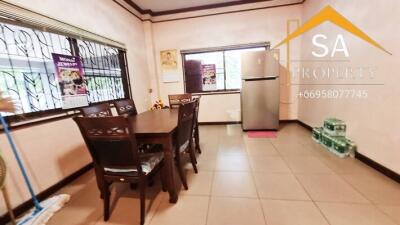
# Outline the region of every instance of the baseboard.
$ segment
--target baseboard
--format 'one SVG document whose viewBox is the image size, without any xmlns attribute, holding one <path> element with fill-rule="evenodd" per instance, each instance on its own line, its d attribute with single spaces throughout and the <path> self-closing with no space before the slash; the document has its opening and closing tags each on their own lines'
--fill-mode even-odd
<svg viewBox="0 0 400 225">
<path fill-rule="evenodd" d="M 400 183 L 400 174 L 399 174 L 380 164 L 366 156 L 358 152 L 356 152 L 355 157 L 356 158 L 365 164 L 371 167 L 385 175 L 390 178 L 399 183 Z"/>
<path fill-rule="evenodd" d="M 41 192 L 37 195 L 40 201 L 46 199 L 58 191 L 65 186 L 69 184 L 76 179 L 88 171 L 93 168 L 93 164 L 89 162 L 89 164 L 80 169 L 72 174 L 68 176 L 52 186 Z M 20 216 L 29 210 L 33 207 L 33 203 L 31 198 L 30 200 L 26 201 L 15 208 L 13 210 L 14 214 L 16 217 Z M 0 224 L 6 224 L 11 221 L 8 212 L 0 217 Z"/>
<path fill-rule="evenodd" d="M 296 120 L 297 123 L 303 127 L 311 131 L 312 131 L 312 126 L 309 125 L 299 120 Z"/>
<path fill-rule="evenodd" d="M 239 121 L 222 121 L 218 122 L 199 122 L 199 125 L 223 125 L 236 124 L 240 124 L 243 122 Z"/>
<path fill-rule="evenodd" d="M 293 123 L 297 121 L 296 119 L 287 119 L 283 120 L 279 120 L 279 122 L 283 124 L 288 123 Z"/>
<path fill-rule="evenodd" d="M 236 124 L 240 124 L 243 122 L 241 121 L 220 121 L 216 122 L 199 122 L 199 125 L 223 125 Z M 278 122 L 283 123 L 290 123 L 297 122 L 297 120 L 281 120 Z"/>
</svg>

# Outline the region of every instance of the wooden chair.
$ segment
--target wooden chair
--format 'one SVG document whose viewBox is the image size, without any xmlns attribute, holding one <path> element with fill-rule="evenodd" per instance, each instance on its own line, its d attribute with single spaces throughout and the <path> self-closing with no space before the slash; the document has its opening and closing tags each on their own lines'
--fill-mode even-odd
<svg viewBox="0 0 400 225">
<path fill-rule="evenodd" d="M 87 107 L 81 109 L 81 112 L 84 117 L 107 117 L 112 116 L 111 108 L 109 104 L 107 103 L 101 103 L 103 104 L 99 104 Z"/>
<path fill-rule="evenodd" d="M 138 182 L 140 189 L 140 222 L 143 225 L 145 221 L 145 196 L 147 179 L 155 174 L 163 166 L 163 153 L 145 154 L 139 154 L 135 136 L 129 118 L 120 117 L 87 118 L 81 117 L 75 117 L 74 119 L 80 130 L 91 155 L 101 177 L 102 189 L 104 205 L 104 220 L 107 221 L 110 215 L 109 211 L 110 203 L 110 192 L 109 188 L 111 184 L 115 182 L 130 183 Z M 163 190 L 166 190 L 164 181 L 162 178 Z"/>
<path fill-rule="evenodd" d="M 136 115 L 138 114 L 136 108 L 136 107 L 133 100 L 131 99 L 125 99 L 127 100 L 122 100 L 116 101 L 115 100 L 114 105 L 117 111 L 118 115 L 127 115 L 131 116 L 132 115 Z"/>
<path fill-rule="evenodd" d="M 109 104 L 107 103 L 101 103 L 103 104 L 99 104 L 87 107 L 81 109 L 81 114 L 85 117 L 90 117 L 88 118 L 97 117 L 108 117 L 112 116 L 111 108 Z M 95 164 L 94 167 L 96 178 L 98 188 L 101 194 L 101 198 L 105 197 L 102 191 L 102 178 L 99 171 L 99 168 L 95 167 L 97 166 Z"/>
<path fill-rule="evenodd" d="M 170 108 L 178 108 L 181 103 L 188 102 L 192 100 L 192 94 L 190 93 L 186 93 L 186 94 L 168 95 L 169 99 L 169 104 Z"/>
<path fill-rule="evenodd" d="M 178 124 L 176 137 L 175 144 L 175 157 L 178 169 L 178 172 L 184 187 L 187 191 L 188 187 L 186 177 L 184 174 L 181 156 L 184 153 L 189 153 L 191 162 L 195 173 L 198 173 L 196 163 L 196 158 L 195 153 L 193 147 L 193 122 L 194 118 L 195 102 L 191 101 L 185 103 L 181 103 L 179 107 L 178 120 Z"/>
<path fill-rule="evenodd" d="M 202 96 L 195 96 L 197 97 L 193 97 L 194 102 L 195 100 L 195 105 L 194 122 L 194 127 L 193 134 L 195 142 L 195 147 L 198 152 L 199 153 L 201 154 L 199 135 L 199 127 L 198 116 L 199 112 L 200 98 Z"/>
</svg>

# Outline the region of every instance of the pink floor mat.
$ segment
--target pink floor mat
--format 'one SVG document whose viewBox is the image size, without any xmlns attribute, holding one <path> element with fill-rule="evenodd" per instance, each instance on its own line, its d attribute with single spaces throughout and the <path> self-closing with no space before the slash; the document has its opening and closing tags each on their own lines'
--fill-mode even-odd
<svg viewBox="0 0 400 225">
<path fill-rule="evenodd" d="M 277 132 L 275 131 L 251 131 L 247 132 L 248 137 L 251 138 L 276 138 L 277 136 Z"/>
</svg>

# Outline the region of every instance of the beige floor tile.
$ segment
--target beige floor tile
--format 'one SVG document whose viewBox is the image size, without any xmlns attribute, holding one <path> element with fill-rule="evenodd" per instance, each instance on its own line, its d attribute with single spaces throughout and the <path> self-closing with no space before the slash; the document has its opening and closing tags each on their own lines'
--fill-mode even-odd
<svg viewBox="0 0 400 225">
<path fill-rule="evenodd" d="M 332 174 L 296 174 L 296 176 L 307 192 L 313 200 L 318 201 L 340 202 L 351 203 L 368 203 L 370 202 L 366 199 L 358 192 L 341 178 L 339 176 Z"/>
<path fill-rule="evenodd" d="M 229 155 L 221 154 L 217 157 L 216 166 L 216 171 L 250 171 L 250 168 L 247 156 L 245 154 L 244 156 L 240 155 Z"/>
<path fill-rule="evenodd" d="M 306 144 L 304 145 L 308 146 L 308 149 L 313 152 L 313 156 L 315 156 L 321 158 L 326 158 L 337 159 L 338 157 L 327 149 L 322 145 L 320 143 L 316 143 L 314 140 L 312 143 Z"/>
<path fill-rule="evenodd" d="M 257 198 L 257 193 L 255 185 L 253 179 L 252 174 L 247 172 L 215 172 L 212 189 L 212 196 L 219 196 L 238 197 L 242 197 Z"/>
<path fill-rule="evenodd" d="M 200 142 L 200 147 L 202 151 L 202 155 L 204 153 L 206 154 L 210 152 L 211 153 L 213 153 L 218 152 L 219 144 L 217 140 L 215 143 L 210 143 Z"/>
<path fill-rule="evenodd" d="M 282 158 L 281 157 L 267 156 L 257 156 L 259 157 L 254 156 L 250 156 L 249 159 L 252 171 L 256 172 L 260 172 L 275 173 L 275 172 L 280 173 L 289 173 L 291 172 L 289 168 Z"/>
<path fill-rule="evenodd" d="M 111 201 L 111 207 L 110 211 L 111 213 L 109 221 L 104 221 L 102 217 L 97 221 L 96 225 L 105 225 L 134 224 L 140 224 L 140 200 L 138 191 L 128 190 L 118 195 L 118 198 L 113 198 Z M 146 215 L 145 224 L 149 224 L 150 220 L 155 214 L 156 210 L 159 206 L 164 198 L 169 200 L 167 193 L 160 192 L 153 194 L 147 192 L 146 201 Z"/>
<path fill-rule="evenodd" d="M 180 196 L 178 202 L 174 204 L 169 203 L 168 200 L 163 200 L 157 210 L 155 215 L 153 217 L 149 222 L 149 224 L 154 225 L 204 225 L 206 222 L 207 212 L 209 201 L 209 197 L 197 196 Z"/>
<path fill-rule="evenodd" d="M 254 173 L 254 176 L 257 189 L 260 198 L 278 199 L 297 200 L 311 200 L 307 194 L 303 188 L 300 184 L 292 174 L 278 173 Z"/>
<path fill-rule="evenodd" d="M 395 225 L 395 223 L 387 216 L 372 205 L 360 204 L 355 204 L 333 203 L 316 203 L 326 217 L 331 225 Z"/>
<path fill-rule="evenodd" d="M 303 139 L 294 135 L 290 134 L 291 135 L 278 132 L 278 134 L 276 138 L 272 138 L 271 137 L 270 142 L 275 145 L 286 144 L 303 144 Z"/>
<path fill-rule="evenodd" d="M 57 225 L 61 224 L 78 225 L 86 224 L 90 225 L 95 223 L 99 218 L 103 216 L 103 206 L 102 201 L 100 198 L 100 194 L 97 187 L 93 172 L 90 172 L 91 176 L 87 176 L 81 177 L 75 182 L 70 185 L 66 188 L 64 188 L 58 193 L 64 193 L 71 194 L 71 199 L 61 210 L 54 214 L 47 224 L 50 225 Z M 81 183 L 85 183 L 84 187 Z"/>
<path fill-rule="evenodd" d="M 200 154 L 198 154 L 198 158 L 214 159 L 218 156 L 219 150 L 218 152 L 218 147 L 214 148 L 216 149 L 211 150 L 206 148 L 202 148 L 202 153 Z"/>
<path fill-rule="evenodd" d="M 279 156 L 279 154 L 276 150 L 274 146 L 270 143 L 268 139 L 254 138 L 249 139 L 245 140 L 246 150 L 247 150 L 247 154 L 251 156 Z"/>
<path fill-rule="evenodd" d="M 240 125 L 218 126 L 200 126 L 200 140 L 203 153 L 198 155 L 198 174 L 194 174 L 191 163 L 185 165 L 189 187 L 189 191 L 180 191 L 178 204 L 170 204 L 168 194 L 160 191 L 160 183 L 158 177 L 155 178 L 156 186 L 148 188 L 146 224 L 165 225 L 171 224 L 176 225 L 235 224 L 243 224 L 292 225 L 326 225 L 326 222 L 309 198 L 317 201 L 331 225 L 364 224 L 391 225 L 396 222 L 400 224 L 400 195 L 399 184 L 392 181 L 355 159 L 339 159 L 311 140 L 309 131 L 296 124 L 282 124 L 277 138 L 266 139 L 262 138 L 248 138 L 246 133 L 242 132 Z M 113 202 L 111 218 L 107 223 L 103 222 L 103 203 L 99 195 L 93 171 L 92 170 L 58 192 L 71 194 L 71 201 L 49 221 L 48 225 L 58 225 L 63 224 L 74 225 L 139 224 L 139 200 L 137 190 L 130 190 L 128 186 L 123 184 L 114 185 L 112 201 Z M 224 171 L 226 170 L 247 170 L 245 171 Z M 377 203 L 373 207 L 370 202 Z"/>
<path fill-rule="evenodd" d="M 273 200 L 262 200 L 262 203 L 267 224 L 270 225 L 328 225 L 328 224 L 324 217 L 314 203 L 310 201 L 295 201 Z"/>
<path fill-rule="evenodd" d="M 284 143 L 286 144 L 278 143 L 273 144 L 281 156 L 312 156 L 316 154 L 309 146 L 298 143 Z"/>
<path fill-rule="evenodd" d="M 209 137 L 217 137 L 223 134 L 226 128 L 223 126 L 204 125 L 203 125 L 201 126 L 199 126 L 199 132 L 200 136 Z"/>
<path fill-rule="evenodd" d="M 222 132 L 223 136 L 225 134 L 227 136 L 243 136 L 244 133 L 243 132 L 242 128 L 240 124 L 234 124 L 230 125 L 226 125 L 225 132 Z"/>
<path fill-rule="evenodd" d="M 377 204 L 387 204 L 400 205 L 400 184 L 388 178 L 381 174 L 377 173 L 372 175 L 372 174 L 367 175 L 361 174 L 346 174 L 341 176 L 348 182 L 356 189 L 362 193 L 365 197 L 369 199 L 373 202 Z"/>
<path fill-rule="evenodd" d="M 398 224 L 400 224 L 400 206 L 386 205 L 377 205 L 378 208 L 391 218 Z"/>
<path fill-rule="evenodd" d="M 366 165 L 358 160 L 357 159 L 348 157 L 349 158 L 339 158 L 333 155 L 329 155 L 331 156 L 320 157 L 321 161 L 336 173 L 339 174 L 362 174 L 369 175 L 375 173 L 376 175 L 377 171 Z"/>
<path fill-rule="evenodd" d="M 208 216 L 207 225 L 221 225 L 225 224 L 234 225 L 241 225 L 245 224 L 258 225 L 265 225 L 265 221 L 264 219 L 260 201 L 258 199 L 236 198 L 230 198 L 212 197 L 209 208 Z"/>
<path fill-rule="evenodd" d="M 232 136 L 222 135 L 224 136 L 220 136 L 219 140 L 219 144 L 222 145 L 233 145 L 244 144 L 244 141 L 245 137 L 241 136 Z"/>
<path fill-rule="evenodd" d="M 180 195 L 209 195 L 211 194 L 211 190 L 214 173 L 214 172 L 200 170 L 196 175 L 193 170 L 189 170 L 187 174 L 187 180 L 189 188 L 190 189 L 180 192 Z"/>
<path fill-rule="evenodd" d="M 285 162 L 286 162 L 293 173 L 301 173 L 320 174 L 333 174 L 333 171 L 327 166 L 318 158 L 313 156 L 306 156 L 302 157 L 293 156 L 289 157 L 284 157 Z"/>
<path fill-rule="evenodd" d="M 197 160 L 197 167 L 199 171 L 214 171 L 216 167 L 216 158 L 212 157 L 206 158 L 200 156 Z M 187 163 L 186 165 L 185 163 L 185 168 L 189 170 L 193 170 L 191 163 Z"/>
<path fill-rule="evenodd" d="M 78 192 L 85 188 L 88 188 L 91 184 L 95 184 L 96 180 L 94 170 L 92 169 L 85 173 L 76 180 L 74 181 L 70 184 L 64 187 L 55 194 L 68 194 L 72 196 L 78 195 L 77 194 Z"/>
<path fill-rule="evenodd" d="M 243 140 L 236 138 L 234 139 L 230 138 L 226 138 L 228 139 L 223 139 L 219 144 L 219 154 L 235 154 L 244 155 L 246 154 L 246 150 Z"/>
</svg>

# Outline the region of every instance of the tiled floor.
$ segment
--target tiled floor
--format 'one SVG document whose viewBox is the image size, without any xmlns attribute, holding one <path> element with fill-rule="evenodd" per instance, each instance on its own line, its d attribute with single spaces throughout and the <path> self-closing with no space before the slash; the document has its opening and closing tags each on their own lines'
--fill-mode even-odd
<svg viewBox="0 0 400 225">
<path fill-rule="evenodd" d="M 387 178 L 354 159 L 339 159 L 327 152 L 311 140 L 309 132 L 296 124 L 284 125 L 276 139 L 250 139 L 243 133 L 239 125 L 217 126 L 201 126 L 202 153 L 198 159 L 199 174 L 194 174 L 189 163 L 187 167 L 189 190 L 180 192 L 178 204 L 169 204 L 168 195 L 160 190 L 159 183 L 149 189 L 147 204 L 148 210 L 145 224 L 156 225 L 282 225 L 388 225 L 400 224 L 400 185 Z M 50 220 L 49 225 L 58 225 L 139 224 L 139 208 L 137 192 L 122 185 L 115 186 L 113 192 L 111 220 L 105 223 L 102 219 L 102 205 L 92 172 L 89 172 L 61 191 L 72 195 L 71 201 Z"/>
</svg>

